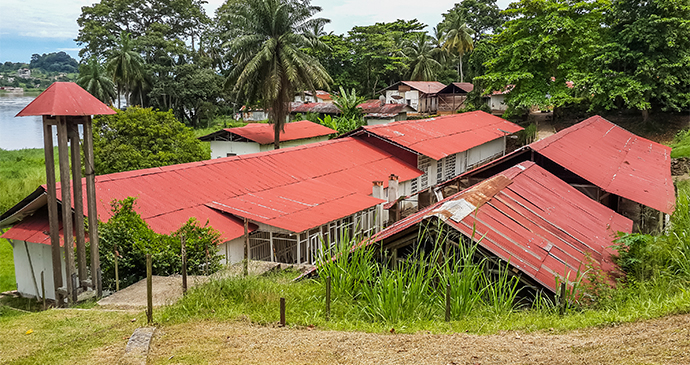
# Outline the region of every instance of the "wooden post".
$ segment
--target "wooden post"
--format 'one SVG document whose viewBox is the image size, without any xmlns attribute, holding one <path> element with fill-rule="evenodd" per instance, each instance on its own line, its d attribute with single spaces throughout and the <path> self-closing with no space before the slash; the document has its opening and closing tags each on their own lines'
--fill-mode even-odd
<svg viewBox="0 0 690 365">
<path fill-rule="evenodd" d="M 331 277 L 329 276 L 327 277 L 326 278 L 326 320 L 328 321 L 330 320 L 331 304 Z"/>
<path fill-rule="evenodd" d="M 43 116 L 44 149 L 47 183 L 47 198 L 49 222 L 49 232 L 51 243 L 53 277 L 56 305 L 58 308 L 63 304 L 62 296 L 59 290 L 63 285 L 62 278 L 62 269 L 59 236 L 59 231 L 58 214 L 56 192 L 56 182 L 52 133 L 52 125 L 47 116 Z"/>
<path fill-rule="evenodd" d="M 451 316 L 451 310 L 450 312 L 451 306 L 451 286 L 449 282 L 446 286 L 445 315 L 445 321 L 449 323 Z"/>
<path fill-rule="evenodd" d="M 204 274 L 207 275 L 208 275 L 209 269 L 209 258 L 208 247 L 206 243 L 205 248 L 205 263 Z"/>
<path fill-rule="evenodd" d="M 564 281 L 562 284 L 561 282 L 560 293 L 560 305 L 559 312 L 560 310 L 560 315 L 564 315 L 566 310 L 567 303 L 566 296 L 566 284 Z"/>
<path fill-rule="evenodd" d="M 69 159 L 67 122 L 64 116 L 57 116 L 58 128 L 58 149 L 62 199 L 61 203 L 62 209 L 63 234 L 64 242 L 65 267 L 67 295 L 72 301 L 74 292 L 77 288 L 73 288 L 72 275 L 74 271 L 74 265 L 73 252 L 74 248 L 73 239 L 73 226 L 72 222 L 73 218 L 71 206 L 72 204 Z"/>
<path fill-rule="evenodd" d="M 187 290 L 187 262 L 186 251 L 185 238 L 183 235 L 181 238 L 181 247 L 182 269 L 182 288 L 183 294 L 185 294 Z"/>
<path fill-rule="evenodd" d="M 71 151 L 71 157 L 73 184 L 73 189 L 75 217 L 74 221 L 76 232 L 77 264 L 79 282 L 79 286 L 86 287 L 87 271 L 85 243 L 84 214 L 82 188 L 81 169 L 80 142 L 77 124 L 71 123 L 68 127 Z"/>
<path fill-rule="evenodd" d="M 249 247 L 248 226 L 248 222 L 247 218 L 244 218 L 244 251 L 243 270 L 243 274 L 245 277 L 248 276 L 248 269 L 249 251 Z"/>
<path fill-rule="evenodd" d="M 42 294 L 43 310 L 47 310 L 46 301 L 45 288 L 44 271 L 41 271 L 40 277 L 41 279 L 41 288 Z"/>
<path fill-rule="evenodd" d="M 83 121 L 84 131 L 84 142 L 83 146 L 84 152 L 87 201 L 89 230 L 89 242 L 91 250 L 91 273 L 94 287 L 98 298 L 102 297 L 102 282 L 100 264 L 99 249 L 98 220 L 96 204 L 95 181 L 93 141 L 91 116 L 86 116 Z"/>
<path fill-rule="evenodd" d="M 275 262 L 274 246 L 273 237 L 273 232 L 269 232 L 269 236 L 270 252 L 270 256 L 271 262 Z M 298 238 L 299 240 L 299 237 Z"/>
<path fill-rule="evenodd" d="M 118 261 L 118 257 L 117 244 L 114 244 L 114 264 L 115 278 L 116 288 L 116 292 L 119 291 L 119 280 Z"/>
<path fill-rule="evenodd" d="M 152 301 L 152 261 L 151 254 L 147 254 L 146 257 L 147 282 L 147 320 L 149 325 L 153 322 L 152 313 L 153 308 Z"/>
<path fill-rule="evenodd" d="M 286 307 L 285 298 L 281 297 L 280 300 L 280 326 L 283 327 L 286 325 Z"/>
</svg>

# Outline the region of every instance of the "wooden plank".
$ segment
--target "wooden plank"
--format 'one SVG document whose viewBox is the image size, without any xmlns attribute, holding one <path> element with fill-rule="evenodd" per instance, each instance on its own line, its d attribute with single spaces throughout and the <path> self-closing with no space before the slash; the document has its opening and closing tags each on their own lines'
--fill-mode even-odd
<svg viewBox="0 0 690 365">
<path fill-rule="evenodd" d="M 85 283 L 88 280 L 87 271 L 85 243 L 84 213 L 82 188 L 81 169 L 80 142 L 77 124 L 72 122 L 68 124 L 70 142 L 73 184 L 73 189 L 75 217 L 76 240 L 77 254 L 77 264 L 79 283 L 81 287 L 86 287 Z"/>
<path fill-rule="evenodd" d="M 98 220 L 96 204 L 95 180 L 93 144 L 92 125 L 91 117 L 84 117 L 83 125 L 84 127 L 84 145 L 83 145 L 85 160 L 86 188 L 87 194 L 88 221 L 89 229 L 89 239 L 91 251 L 91 273 L 97 297 L 102 297 L 102 284 L 100 266 L 99 247 L 98 224 Z"/>
<path fill-rule="evenodd" d="M 63 234 L 64 242 L 66 285 L 67 292 L 69 299 L 73 301 L 73 294 L 75 289 L 72 284 L 72 274 L 74 271 L 73 248 L 73 226 L 72 222 L 71 193 L 70 170 L 69 161 L 68 136 L 67 123 L 64 117 L 58 115 L 58 142 L 59 164 L 61 182 Z"/>
<path fill-rule="evenodd" d="M 51 244 L 53 279 L 56 303 L 59 308 L 62 304 L 62 299 L 58 291 L 62 284 L 62 272 L 61 257 L 59 237 L 59 231 L 58 214 L 56 194 L 56 183 L 54 159 L 54 152 L 52 134 L 52 125 L 48 123 L 46 116 L 43 116 L 44 149 L 47 183 L 47 199 L 49 222 L 49 232 Z"/>
<path fill-rule="evenodd" d="M 249 245 L 248 224 L 248 219 L 244 217 L 244 251 L 243 270 L 243 274 L 245 277 L 248 276 L 248 271 L 249 249 Z"/>
</svg>

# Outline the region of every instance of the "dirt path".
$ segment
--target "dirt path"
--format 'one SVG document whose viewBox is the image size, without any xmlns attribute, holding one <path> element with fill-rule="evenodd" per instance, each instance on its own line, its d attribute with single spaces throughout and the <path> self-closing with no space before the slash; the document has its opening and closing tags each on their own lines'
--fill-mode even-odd
<svg viewBox="0 0 690 365">
<path fill-rule="evenodd" d="M 158 330 L 153 340 L 148 363 L 277 364 L 690 364 L 690 315 L 681 315 L 613 327 L 588 329 L 559 334 L 544 332 L 530 334 L 511 332 L 485 336 L 465 334 L 441 335 L 419 334 L 412 335 L 345 332 L 263 327 L 239 322 L 202 322 L 163 327 Z"/>
<path fill-rule="evenodd" d="M 552 121 L 553 113 L 542 113 L 539 112 L 535 113 L 531 113 L 530 118 L 536 123 L 537 127 L 537 135 L 536 140 L 540 140 L 556 133 L 556 131 L 551 121 Z"/>
</svg>

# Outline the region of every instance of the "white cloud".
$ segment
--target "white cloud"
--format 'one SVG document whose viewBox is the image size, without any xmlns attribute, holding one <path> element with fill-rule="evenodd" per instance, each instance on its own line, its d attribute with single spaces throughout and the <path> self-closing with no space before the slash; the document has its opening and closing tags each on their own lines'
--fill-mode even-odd
<svg viewBox="0 0 690 365">
<path fill-rule="evenodd" d="M 43 38 L 75 38 L 78 32 L 78 27 L 76 20 L 81 13 L 81 6 L 91 5 L 95 0 L 61 0 L 57 1 L 45 0 L 3 0 L 0 18 L 0 32 L 4 34 Z"/>
</svg>

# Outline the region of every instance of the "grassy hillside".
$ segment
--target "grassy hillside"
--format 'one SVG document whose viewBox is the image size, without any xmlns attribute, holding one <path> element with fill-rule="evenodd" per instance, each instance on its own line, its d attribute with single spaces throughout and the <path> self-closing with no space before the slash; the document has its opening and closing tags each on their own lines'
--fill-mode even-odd
<svg viewBox="0 0 690 365">
<path fill-rule="evenodd" d="M 46 183 L 44 154 L 43 149 L 33 149 L 11 150 L 11 151 L 0 149 L 0 215 L 27 196 L 40 185 Z M 57 162 L 57 148 L 55 148 L 55 156 Z M 59 181 L 59 172 L 57 177 Z"/>
</svg>

